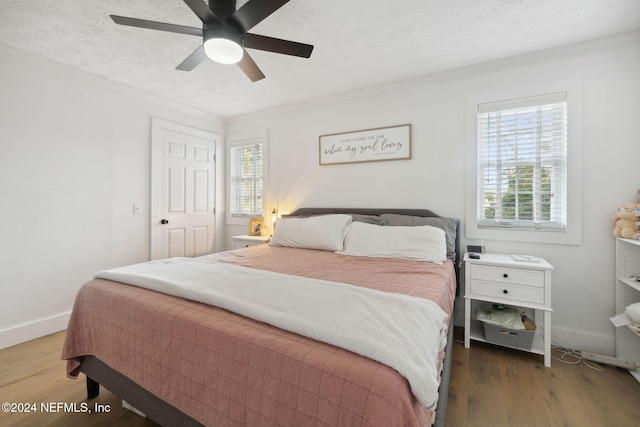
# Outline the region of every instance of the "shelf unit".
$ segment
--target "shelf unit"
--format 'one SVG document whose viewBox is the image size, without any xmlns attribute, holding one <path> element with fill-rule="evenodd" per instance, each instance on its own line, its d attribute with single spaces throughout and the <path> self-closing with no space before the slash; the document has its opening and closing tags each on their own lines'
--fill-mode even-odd
<svg viewBox="0 0 640 427">
<path fill-rule="evenodd" d="M 618 238 L 616 241 L 616 314 L 623 313 L 627 306 L 634 303 L 640 302 L 640 283 L 631 279 L 632 276 L 640 276 L 640 240 Z M 631 328 L 631 326 L 625 326 L 616 328 L 616 356 L 620 359 L 633 361 L 640 366 L 640 334 Z M 640 383 L 640 368 L 628 372 Z"/>
<path fill-rule="evenodd" d="M 507 344 L 493 344 L 522 351 L 530 352 L 534 354 L 545 355 L 544 330 L 543 326 L 544 318 L 543 312 L 540 310 L 523 310 L 527 308 L 522 306 L 518 306 L 522 311 L 526 311 L 527 316 L 532 319 L 537 326 L 534 336 L 531 349 L 524 350 L 520 347 L 505 345 Z M 484 336 L 483 326 L 481 321 L 470 319 L 470 328 L 469 339 L 482 342 L 487 342 Z M 476 315 L 478 309 L 486 308 L 486 305 L 479 301 L 471 301 L 472 306 L 471 313 L 472 318 Z"/>
</svg>

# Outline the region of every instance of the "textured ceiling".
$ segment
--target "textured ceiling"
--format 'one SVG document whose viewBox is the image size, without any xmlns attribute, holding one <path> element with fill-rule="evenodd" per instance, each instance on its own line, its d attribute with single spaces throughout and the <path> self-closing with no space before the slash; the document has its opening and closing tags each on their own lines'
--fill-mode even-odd
<svg viewBox="0 0 640 427">
<path fill-rule="evenodd" d="M 316 46 L 310 60 L 254 50 L 248 51 L 267 77 L 253 84 L 235 65 L 223 65 L 207 61 L 191 72 L 176 71 L 175 67 L 202 43 L 198 37 L 120 26 L 111 21 L 109 14 L 201 27 L 201 22 L 181 0 L 0 0 L 0 43 L 10 46 L 199 110 L 225 117 L 301 102 L 497 59 L 629 31 L 640 28 L 640 0 L 292 0 L 250 31 L 259 34 L 311 44 Z M 247 0 L 239 0 L 239 8 Z"/>
</svg>

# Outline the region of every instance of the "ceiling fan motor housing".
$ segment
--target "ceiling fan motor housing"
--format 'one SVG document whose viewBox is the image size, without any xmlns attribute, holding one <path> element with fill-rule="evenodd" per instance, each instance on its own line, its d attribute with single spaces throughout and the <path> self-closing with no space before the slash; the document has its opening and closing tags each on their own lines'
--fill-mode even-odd
<svg viewBox="0 0 640 427">
<path fill-rule="evenodd" d="M 226 27 L 222 27 L 215 25 L 203 24 L 203 42 L 213 38 L 223 38 L 232 41 L 241 46 L 243 46 L 243 42 L 241 34 L 231 29 Z"/>
</svg>

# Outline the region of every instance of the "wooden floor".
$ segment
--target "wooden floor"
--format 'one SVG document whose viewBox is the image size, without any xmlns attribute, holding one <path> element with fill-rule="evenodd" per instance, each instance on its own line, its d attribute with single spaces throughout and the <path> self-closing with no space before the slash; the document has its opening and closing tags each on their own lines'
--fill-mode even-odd
<svg viewBox="0 0 640 427">
<path fill-rule="evenodd" d="M 521 426 L 640 427 L 640 385 L 625 371 L 606 366 L 602 372 L 591 370 L 583 364 L 570 365 L 552 361 L 552 368 L 544 368 L 541 356 L 474 342 L 469 350 L 457 340 L 454 345 L 450 391 L 447 409 L 447 427 L 517 427 Z M 15 404 L 13 409 L 36 409 L 30 413 L 15 413 L 0 411 L 0 426 L 156 426 L 158 425 L 122 408 L 120 400 L 103 387 L 99 397 L 91 401 L 86 401 L 85 380 L 69 380 L 65 374 L 65 363 L 59 359 L 65 332 L 55 334 L 0 351 L 0 401 Z M 96 408 L 103 408 L 101 413 L 94 412 Z M 44 404 L 50 412 L 42 410 Z M 93 412 L 82 412 L 85 408 Z"/>
<path fill-rule="evenodd" d="M 605 427 L 640 427 L 640 386 L 628 372 L 614 367 L 601 365 L 602 371 L 592 370 L 584 364 L 572 365 L 553 360 L 550 368 L 544 367 L 543 356 L 473 341 L 469 350 L 459 341 L 455 341 L 454 346 L 447 412 L 447 427 L 526 427 L 530 426 Z M 558 350 L 552 350 L 552 356 L 561 357 L 563 353 Z M 456 339 L 462 340 L 462 330 L 456 330 Z"/>
</svg>

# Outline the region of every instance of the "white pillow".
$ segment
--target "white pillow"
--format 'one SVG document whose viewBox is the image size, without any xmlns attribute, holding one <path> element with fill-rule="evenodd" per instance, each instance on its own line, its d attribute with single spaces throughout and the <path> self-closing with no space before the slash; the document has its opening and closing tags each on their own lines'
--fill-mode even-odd
<svg viewBox="0 0 640 427">
<path fill-rule="evenodd" d="M 347 226 L 351 223 L 352 219 L 351 215 L 335 214 L 333 215 L 324 215 L 306 218 L 283 218 L 277 221 L 274 232 L 269 244 L 272 246 L 279 246 L 322 250 L 335 251 L 339 251 L 343 249 Z"/>
<path fill-rule="evenodd" d="M 357 222 L 353 222 L 348 229 L 344 250 L 336 252 L 345 255 L 388 258 L 395 258 L 411 260 L 426 261 L 441 264 L 447 259 L 446 234 L 442 229 L 430 226 L 381 226 Z"/>
</svg>

